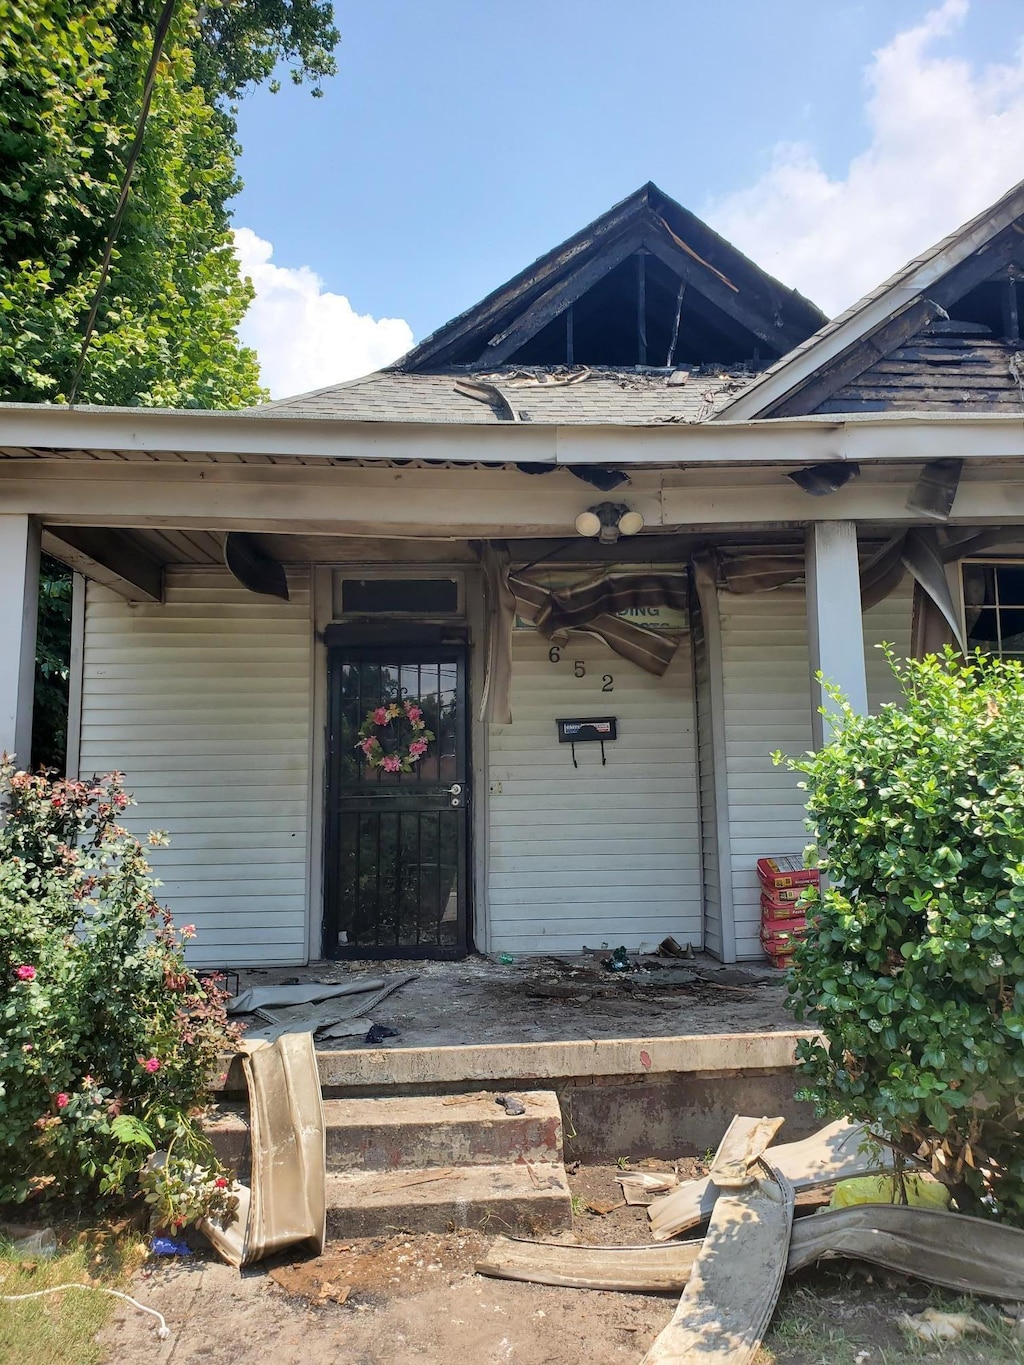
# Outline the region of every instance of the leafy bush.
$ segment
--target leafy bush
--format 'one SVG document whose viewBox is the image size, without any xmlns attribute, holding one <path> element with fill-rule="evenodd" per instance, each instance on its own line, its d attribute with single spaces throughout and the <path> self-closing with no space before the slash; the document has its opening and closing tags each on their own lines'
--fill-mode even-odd
<svg viewBox="0 0 1024 1365">
<path fill-rule="evenodd" d="M 116 821 L 131 802 L 117 773 L 91 782 L 57 781 L 15 770 L 5 756 L 0 762 L 0 795 L 5 807 L 0 833 L 0 1203 L 50 1195 L 79 1200 L 144 1191 L 162 1225 L 179 1225 L 231 1205 L 230 1182 L 217 1163 L 198 1121 L 218 1054 L 233 1042 L 219 987 L 200 981 L 184 963 L 183 944 L 194 932 L 190 925 L 176 933 L 170 914 L 159 906 L 142 844 Z"/>
<path fill-rule="evenodd" d="M 858 716 L 844 705 L 833 740 L 816 754 L 789 761 L 808 793 L 809 826 L 816 837 L 827 882 L 808 910 L 811 926 L 790 974 L 790 1004 L 796 1015 L 819 1026 L 824 1040 L 801 1046 L 802 1069 L 819 1112 L 844 1113 L 871 1123 L 906 1155 L 924 1158 L 936 1176 L 952 1189 L 963 1211 L 994 1214 L 1024 1225 L 1024 674 L 1017 663 L 980 658 L 964 664 L 949 650 L 945 657 L 892 665 L 905 694 L 904 703 L 883 707 L 877 716 Z"/>
</svg>

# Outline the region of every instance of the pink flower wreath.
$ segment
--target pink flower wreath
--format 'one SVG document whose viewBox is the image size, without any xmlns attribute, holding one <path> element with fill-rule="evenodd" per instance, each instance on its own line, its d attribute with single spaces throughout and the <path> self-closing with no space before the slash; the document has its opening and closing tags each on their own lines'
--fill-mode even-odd
<svg viewBox="0 0 1024 1365">
<path fill-rule="evenodd" d="M 355 747 L 362 751 L 370 768 L 390 773 L 409 772 L 428 750 L 429 745 L 435 738 L 434 733 L 427 728 L 422 709 L 418 704 L 408 701 L 401 704 L 393 703 L 370 709 L 359 729 L 360 740 Z M 407 721 L 412 732 L 408 745 L 385 751 L 379 732 L 388 730 L 394 721 Z"/>
</svg>

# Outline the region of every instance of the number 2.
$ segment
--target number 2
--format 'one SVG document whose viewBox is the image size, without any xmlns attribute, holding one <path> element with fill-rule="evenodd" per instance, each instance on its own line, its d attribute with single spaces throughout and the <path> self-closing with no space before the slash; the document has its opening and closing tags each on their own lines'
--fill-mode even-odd
<svg viewBox="0 0 1024 1365">
<path fill-rule="evenodd" d="M 609 674 L 604 674 L 602 680 L 602 686 L 601 691 L 604 693 L 611 693 L 614 689 L 614 682 L 613 675 Z"/>
</svg>

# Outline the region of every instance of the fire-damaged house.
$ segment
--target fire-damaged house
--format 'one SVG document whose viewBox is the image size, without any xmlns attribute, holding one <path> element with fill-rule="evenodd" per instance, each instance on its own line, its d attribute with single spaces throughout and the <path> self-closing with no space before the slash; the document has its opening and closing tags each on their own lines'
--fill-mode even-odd
<svg viewBox="0 0 1024 1365">
<path fill-rule="evenodd" d="M 861 710 L 896 695 L 880 643 L 905 656 L 954 643 L 1024 657 L 1024 355 L 1020 341 L 1024 185 L 830 322 L 653 185 L 646 186 L 377 374 L 239 413 L 13 405 L 0 406 L 0 746 L 28 761 L 39 547 L 76 570 L 69 771 L 125 771 L 137 829 L 166 829 L 171 843 L 152 857 L 178 918 L 196 923 L 195 962 L 221 966 L 301 964 L 314 957 L 457 957 L 472 949 L 520 954 L 677 939 L 729 962 L 760 957 L 757 858 L 799 852 L 805 842 L 801 793 L 771 751 L 800 752 L 821 739 L 819 670 Z"/>
</svg>

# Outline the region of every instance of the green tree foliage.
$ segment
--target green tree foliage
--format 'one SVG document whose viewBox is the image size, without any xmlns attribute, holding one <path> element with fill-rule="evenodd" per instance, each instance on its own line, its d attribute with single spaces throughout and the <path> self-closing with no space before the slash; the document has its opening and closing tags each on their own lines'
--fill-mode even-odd
<svg viewBox="0 0 1024 1365">
<path fill-rule="evenodd" d="M 1024 1225 L 1024 704 L 1024 675 L 1018 663 L 981 659 L 961 664 L 952 653 L 894 667 L 906 700 L 865 717 L 844 708 L 832 743 L 789 764 L 804 777 L 810 821 L 829 879 L 819 901 L 808 908 L 811 926 L 790 978 L 792 1008 L 820 1028 L 824 1041 L 801 1045 L 803 1068 L 819 1110 L 867 1121 L 910 1157 L 920 1158 L 954 1192 L 962 1211 L 994 1213 Z"/>
<path fill-rule="evenodd" d="M 67 725 L 69 692 L 72 594 L 72 575 L 70 570 L 44 554 L 41 564 L 37 631 L 32 744 L 32 766 L 64 772 L 66 760 Z"/>
<path fill-rule="evenodd" d="M 236 329 L 252 296 L 232 250 L 227 203 L 236 190 L 234 126 L 228 102 L 249 84 L 267 78 L 278 61 L 291 61 L 295 79 L 318 78 L 333 71 L 331 7 L 312 0 L 180 0 L 159 69 L 149 122 L 77 401 L 126 406 L 239 407 L 261 399 L 256 356 L 237 342 Z M 0 397 L 9 401 L 66 400 L 141 104 L 156 11 L 156 0 L 0 0 Z"/>
</svg>

